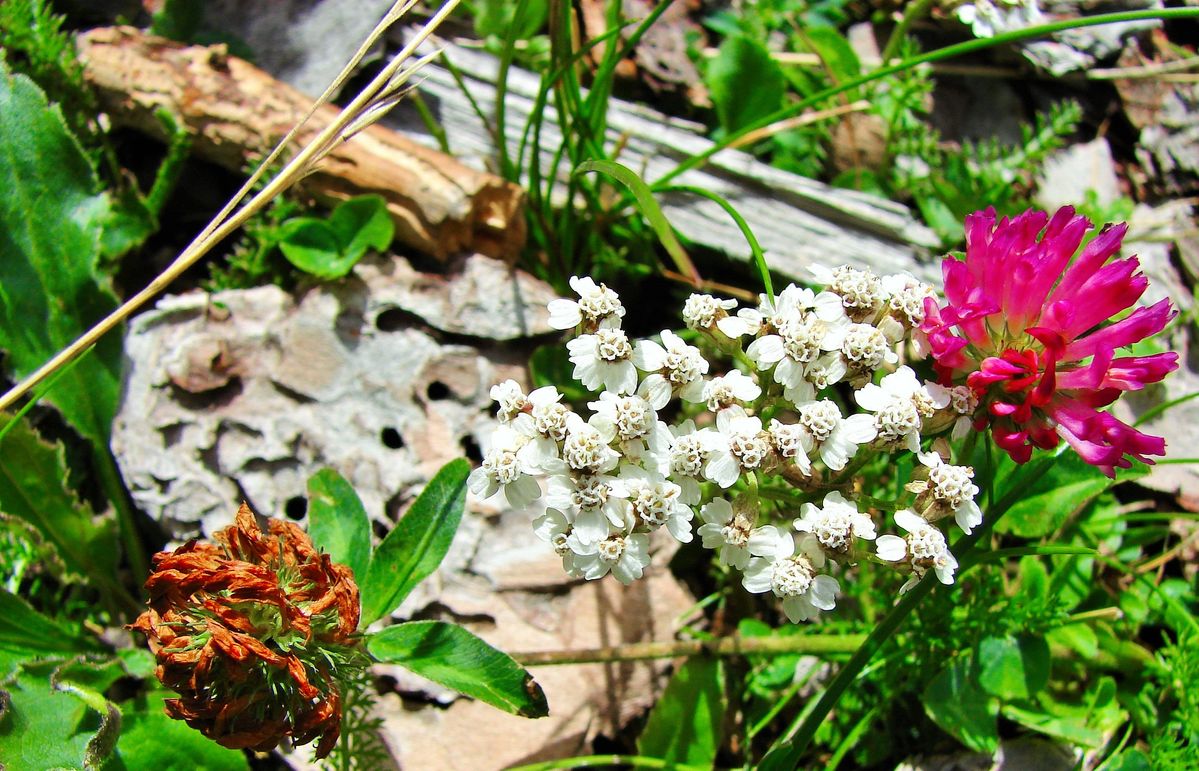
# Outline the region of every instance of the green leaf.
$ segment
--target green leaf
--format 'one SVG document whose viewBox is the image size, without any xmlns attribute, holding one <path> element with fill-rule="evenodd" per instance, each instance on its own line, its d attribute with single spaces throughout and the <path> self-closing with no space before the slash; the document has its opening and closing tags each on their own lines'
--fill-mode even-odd
<svg viewBox="0 0 1199 771">
<path fill-rule="evenodd" d="M 156 689 L 122 704 L 123 729 L 116 748 L 117 756 L 125 768 L 131 771 L 139 769 L 153 769 L 157 771 L 242 771 L 250 767 L 243 752 L 222 747 L 188 726 L 185 722 L 169 718 L 164 711 L 164 699 L 175 695 L 162 689 Z"/>
<path fill-rule="evenodd" d="M 926 713 L 936 724 L 975 751 L 990 753 L 998 748 L 997 704 L 981 688 L 972 676 L 970 661 L 958 658 L 928 684 L 922 697 Z"/>
<path fill-rule="evenodd" d="M 494 648 L 467 630 L 457 625 L 435 621 L 419 621 L 390 626 L 369 637 L 367 643 L 368 651 L 380 662 L 398 664 L 421 676 L 513 714 L 525 717 L 542 717 L 549 713 L 545 695 L 529 673 L 506 654 Z"/>
<path fill-rule="evenodd" d="M 681 273 L 690 278 L 697 278 L 698 274 L 690 258 L 677 239 L 671 226 L 654 197 L 651 189 L 636 172 L 614 161 L 600 160 L 584 161 L 576 167 L 575 173 L 580 174 L 595 171 L 611 177 L 624 185 L 634 197 L 639 211 L 649 224 Z"/>
<path fill-rule="evenodd" d="M 280 228 L 280 249 L 288 261 L 304 272 L 323 278 L 337 278 L 346 274 L 353 264 L 345 265 L 337 235 L 330 224 L 323 220 L 309 217 L 301 217 L 288 220 Z"/>
<path fill-rule="evenodd" d="M 708 64 L 705 79 L 722 128 L 731 133 L 770 115 L 782 107 L 786 91 L 785 77 L 781 69 L 764 46 L 746 36 L 738 35 L 725 40 L 716 56 Z"/>
<path fill-rule="evenodd" d="M 0 588 L 0 650 L 40 655 L 77 653 L 94 650 L 96 646 L 63 625 L 39 613 L 14 594 Z"/>
<path fill-rule="evenodd" d="M 57 551 L 70 574 L 76 574 L 102 581 L 106 578 L 115 582 L 117 547 L 112 519 L 97 520 L 89 506 L 79 501 L 74 492 L 65 486 L 67 469 L 62 446 L 44 443 L 24 421 L 17 421 L 6 434 L 0 447 L 0 511 L 24 520 L 34 527 Z M 7 427 L 11 418 L 0 414 L 0 427 Z"/>
<path fill-rule="evenodd" d="M 847 81 L 858 77 L 861 73 L 861 66 L 858 58 L 846 37 L 840 33 L 835 26 L 805 28 L 802 40 L 810 46 L 837 82 Z"/>
<path fill-rule="evenodd" d="M 359 582 L 363 606 L 362 623 L 363 627 L 394 610 L 413 589 L 437 568 L 447 552 L 457 530 L 465 506 L 466 482 L 471 467 L 465 459 L 456 459 L 444 465 L 429 482 L 420 495 L 375 551 L 366 573 L 366 580 Z"/>
<path fill-rule="evenodd" d="M 1088 464 L 1072 452 L 1064 452 L 1049 469 L 1032 483 L 1021 500 L 1014 504 L 996 527 L 999 532 L 1008 533 L 1027 538 L 1039 538 L 1057 530 L 1068 516 L 1115 483 L 1095 467 Z M 1120 475 L 1121 481 L 1146 473 L 1139 469 L 1128 469 Z"/>
<path fill-rule="evenodd" d="M 682 664 L 672 677 L 665 691 L 650 713 L 637 745 L 639 755 L 660 758 L 672 763 L 712 767 L 721 743 L 721 730 L 725 709 L 724 678 L 720 659 L 713 657 L 692 657 Z"/>
<path fill-rule="evenodd" d="M 86 702 L 95 700 L 78 689 L 65 692 L 52 685 L 52 677 L 59 664 L 51 662 L 25 665 L 18 676 L 0 690 L 0 696 L 7 695 L 9 706 L 0 720 L 0 758 L 13 769 L 40 769 L 81 768 L 90 751 L 95 755 L 104 749 L 102 744 L 112 729 L 113 717 L 105 705 L 102 714 L 92 710 Z"/>
<path fill-rule="evenodd" d="M 366 576 L 370 560 L 370 523 L 366 512 L 352 485 L 333 469 L 325 467 L 308 480 L 308 531 L 315 544 L 329 553 L 334 562 L 344 564 L 352 570 L 357 581 Z"/>
<path fill-rule="evenodd" d="M 524 12 L 517 20 L 516 15 L 521 4 L 512 0 L 481 0 L 475 5 L 474 24 L 476 33 L 481 37 L 486 37 L 491 35 L 518 40 L 527 40 L 543 28 L 546 22 L 549 8 L 547 0 L 530 0 L 524 3 Z"/>
<path fill-rule="evenodd" d="M 979 666 L 978 681 L 980 686 L 989 693 L 1005 701 L 1029 698 L 1043 689 L 1048 681 L 1050 666 L 1050 655 L 1048 645 L 1043 638 L 1028 636 L 1015 637 L 1009 636 L 1001 638 L 993 637 L 984 639 L 979 645 L 978 654 Z"/>
<path fill-rule="evenodd" d="M 329 223 L 337 236 L 342 252 L 355 263 L 370 249 L 382 251 L 390 247 L 395 231 L 395 223 L 388 211 L 385 200 L 380 195 L 366 195 L 349 199 L 338 205 L 331 214 Z"/>
<path fill-rule="evenodd" d="M 49 107 L 44 93 L 27 77 L 10 75 L 5 65 L 0 63 L 0 180 L 0 306 L 0 348 L 7 351 L 6 367 L 18 378 L 30 374 L 117 306 L 113 296 L 96 275 L 101 231 L 110 207 L 76 139 L 70 134 L 57 107 Z M 92 442 L 95 451 L 105 450 L 120 391 L 121 333 L 114 330 L 60 379 L 47 397 L 77 431 Z"/>
</svg>

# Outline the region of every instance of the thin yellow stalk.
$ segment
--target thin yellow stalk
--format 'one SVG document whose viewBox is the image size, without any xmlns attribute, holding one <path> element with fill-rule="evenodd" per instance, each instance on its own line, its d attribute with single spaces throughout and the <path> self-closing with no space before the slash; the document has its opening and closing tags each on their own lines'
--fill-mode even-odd
<svg viewBox="0 0 1199 771">
<path fill-rule="evenodd" d="M 414 37 L 332 122 L 298 152 L 270 182 L 235 213 L 231 214 L 320 106 L 327 103 L 351 74 L 370 48 L 390 26 L 415 5 L 415 0 L 397 0 L 342 71 L 316 102 L 306 116 L 275 148 L 240 190 L 169 266 L 149 284 L 0 398 L 0 411 L 6 410 L 60 368 L 88 350 L 101 338 L 166 288 L 217 244 L 228 236 L 279 195 L 302 179 L 333 145 L 348 138 L 364 116 L 377 120 L 379 116 L 371 113 L 381 97 L 385 100 L 393 96 L 415 69 L 399 72 L 417 49 L 458 5 L 461 0 L 448 0 Z M 424 56 L 416 64 L 423 64 L 430 59 Z"/>
</svg>

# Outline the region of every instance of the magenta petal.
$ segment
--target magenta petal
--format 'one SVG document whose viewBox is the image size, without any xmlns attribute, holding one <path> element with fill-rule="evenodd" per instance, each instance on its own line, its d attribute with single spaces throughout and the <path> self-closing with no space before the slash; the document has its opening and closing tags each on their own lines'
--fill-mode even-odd
<svg viewBox="0 0 1199 771">
<path fill-rule="evenodd" d="M 1102 348 L 1113 349 L 1127 346 L 1160 332 L 1175 314 L 1168 299 L 1164 299 L 1151 306 L 1138 308 L 1125 318 L 1075 341 L 1068 345 L 1062 356 L 1062 361 L 1075 361 L 1084 359 L 1093 355 Z"/>
<path fill-rule="evenodd" d="M 1122 223 L 1112 226 L 1106 226 L 1086 247 L 1080 257 L 1071 264 L 1050 297 L 1048 301 L 1074 296 L 1080 287 L 1089 280 L 1110 257 L 1118 251 L 1127 230 L 1127 224 Z"/>
</svg>

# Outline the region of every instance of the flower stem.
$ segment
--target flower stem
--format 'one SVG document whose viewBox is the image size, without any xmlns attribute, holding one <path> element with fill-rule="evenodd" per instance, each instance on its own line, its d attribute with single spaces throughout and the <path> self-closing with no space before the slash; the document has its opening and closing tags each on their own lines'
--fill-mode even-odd
<svg viewBox="0 0 1199 771">
<path fill-rule="evenodd" d="M 763 771 L 774 771 L 797 768 L 799 761 L 818 729 L 846 690 L 882 646 L 888 641 L 921 601 L 931 592 L 938 582 L 931 571 L 915 586 L 909 590 L 873 630 L 860 647 L 832 680 L 811 713 L 764 757 L 759 767 Z M 1056 459 L 1056 454 L 1049 454 L 1024 467 L 1018 473 L 1019 479 L 1013 480 L 1008 493 L 992 507 L 988 520 L 971 534 L 958 539 L 952 551 L 962 561 L 987 537 L 997 521 L 1024 494 L 1028 481 L 1042 475 Z"/>
<path fill-rule="evenodd" d="M 749 655 L 820 654 L 850 653 L 860 649 L 866 640 L 865 634 L 799 634 L 765 637 L 742 637 L 738 635 L 702 640 L 644 642 L 590 649 L 527 652 L 510 654 L 521 666 L 532 666 L 633 661 L 700 655 L 710 655 L 722 657 Z"/>
</svg>

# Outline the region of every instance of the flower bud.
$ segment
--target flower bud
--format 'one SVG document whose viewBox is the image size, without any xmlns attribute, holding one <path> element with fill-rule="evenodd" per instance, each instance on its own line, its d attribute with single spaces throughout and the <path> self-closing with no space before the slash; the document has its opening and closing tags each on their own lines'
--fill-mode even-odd
<svg viewBox="0 0 1199 771">
<path fill-rule="evenodd" d="M 271 520 L 268 535 L 261 532 L 249 507 L 244 502 L 237 512 L 235 524 L 215 534 L 213 544 L 191 541 L 172 552 L 155 554 L 153 571 L 145 585 L 150 595 L 149 609 L 130 627 L 145 634 L 156 659 L 158 680 L 180 696 L 165 701 L 166 711 L 225 747 L 269 751 L 288 736 L 297 746 L 318 739 L 316 758 L 327 756 L 340 736 L 342 683 L 369 662 L 359 646 L 356 632 L 360 614 L 359 592 L 350 569 L 317 552 L 307 535 L 294 523 Z"/>
</svg>

